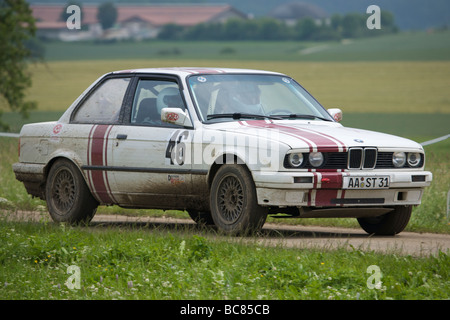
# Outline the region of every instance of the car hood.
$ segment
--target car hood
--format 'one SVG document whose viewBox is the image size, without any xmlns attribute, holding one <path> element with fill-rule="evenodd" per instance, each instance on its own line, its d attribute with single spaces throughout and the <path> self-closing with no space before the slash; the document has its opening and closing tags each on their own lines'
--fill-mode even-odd
<svg viewBox="0 0 450 320">
<path fill-rule="evenodd" d="M 286 144 L 293 149 L 308 149 L 312 152 L 318 151 L 325 152 L 341 152 L 346 150 L 351 147 L 376 147 L 379 149 L 402 148 L 409 149 L 422 149 L 421 145 L 411 140 L 388 134 L 360 129 L 344 127 L 341 124 L 332 122 L 292 120 L 253 120 L 249 121 L 241 121 L 225 122 L 208 125 L 209 129 L 248 135 L 253 135 L 277 141 Z"/>
</svg>

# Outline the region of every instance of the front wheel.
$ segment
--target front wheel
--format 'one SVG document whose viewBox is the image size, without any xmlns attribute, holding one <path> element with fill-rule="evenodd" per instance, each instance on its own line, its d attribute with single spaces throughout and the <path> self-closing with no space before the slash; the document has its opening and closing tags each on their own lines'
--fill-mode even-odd
<svg viewBox="0 0 450 320">
<path fill-rule="evenodd" d="M 408 223 L 410 219 L 412 210 L 412 206 L 396 206 L 394 210 L 384 215 L 378 217 L 364 218 L 357 218 L 358 222 L 363 229 L 369 234 L 382 235 L 394 235 L 399 233 L 404 230 Z"/>
<path fill-rule="evenodd" d="M 214 223 L 220 231 L 230 234 L 245 234 L 259 231 L 262 227 L 266 219 L 268 210 L 258 205 L 257 200 L 255 187 L 250 172 L 242 165 L 232 164 L 230 165 L 223 165 L 217 172 L 212 183 L 210 195 L 211 213 Z"/>
<path fill-rule="evenodd" d="M 199 225 L 213 225 L 214 223 L 210 212 L 199 211 L 195 210 L 189 210 L 187 211 L 192 220 L 198 224 Z"/>
<path fill-rule="evenodd" d="M 70 160 L 62 159 L 54 163 L 50 170 L 46 184 L 46 200 L 49 212 L 52 218 L 56 222 L 65 222 L 74 224 L 79 223 L 88 223 L 93 217 L 97 209 L 98 203 L 91 194 L 78 168 Z"/>
</svg>

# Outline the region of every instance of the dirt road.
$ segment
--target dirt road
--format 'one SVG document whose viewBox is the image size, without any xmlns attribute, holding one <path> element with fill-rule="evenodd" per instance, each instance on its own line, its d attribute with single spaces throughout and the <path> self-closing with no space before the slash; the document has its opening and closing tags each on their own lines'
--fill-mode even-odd
<svg viewBox="0 0 450 320">
<path fill-rule="evenodd" d="M 421 233 L 403 232 L 393 237 L 376 236 L 370 236 L 361 229 L 355 229 L 313 226 L 301 226 L 283 225 L 266 223 L 259 237 L 238 238 L 238 241 L 258 242 L 259 244 L 295 248 L 318 248 L 330 250 L 338 248 L 344 248 L 350 250 L 373 251 L 404 255 L 423 256 L 436 255 L 441 251 L 445 253 L 450 253 L 450 235 L 443 234 Z M 91 222 L 91 227 L 110 226 L 141 226 L 149 229 L 170 230 L 187 230 L 205 232 L 191 220 L 185 219 L 142 217 L 132 217 L 120 215 L 103 215 L 97 214 Z M 29 220 L 38 221 L 49 218 L 48 213 L 26 212 L 19 212 L 10 217 Z"/>
</svg>

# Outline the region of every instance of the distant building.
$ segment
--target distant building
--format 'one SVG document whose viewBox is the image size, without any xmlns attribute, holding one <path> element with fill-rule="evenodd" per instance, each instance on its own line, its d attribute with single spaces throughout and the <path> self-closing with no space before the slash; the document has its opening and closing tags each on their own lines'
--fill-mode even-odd
<svg viewBox="0 0 450 320">
<path fill-rule="evenodd" d="M 315 5 L 307 3 L 299 2 L 289 2 L 276 7 L 272 11 L 269 15 L 274 18 L 275 18 L 284 22 L 288 25 L 295 25 L 300 19 L 305 18 L 311 18 L 316 21 L 317 24 L 320 24 L 327 19 L 328 15 L 323 9 Z"/>
<path fill-rule="evenodd" d="M 36 19 L 37 35 L 42 38 L 70 41 L 101 38 L 126 39 L 138 39 L 155 38 L 160 30 L 162 26 L 173 23 L 184 27 L 189 27 L 200 23 L 215 22 L 222 23 L 231 18 L 247 19 L 247 16 L 229 5 L 216 5 L 212 4 L 204 5 L 200 4 L 182 5 L 116 5 L 118 15 L 116 23 L 116 27 L 110 30 L 103 31 L 97 18 L 98 7 L 93 5 L 82 5 L 82 19 L 81 23 L 83 31 L 77 30 L 70 30 L 67 28 L 66 21 L 62 21 L 61 15 L 66 5 L 40 5 L 36 4 L 30 6 Z"/>
</svg>

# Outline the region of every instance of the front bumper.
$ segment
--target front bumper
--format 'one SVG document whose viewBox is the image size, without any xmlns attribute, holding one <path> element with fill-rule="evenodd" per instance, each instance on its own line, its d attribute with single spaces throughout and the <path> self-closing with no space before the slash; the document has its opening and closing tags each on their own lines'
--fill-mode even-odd
<svg viewBox="0 0 450 320">
<path fill-rule="evenodd" d="M 433 173 L 425 171 L 380 171 L 363 172 L 359 171 L 331 172 L 268 172 L 260 171 L 253 173 L 259 205 L 286 207 L 290 206 L 303 207 L 324 207 L 377 206 L 410 205 L 420 205 L 424 188 L 430 185 Z M 371 178 L 375 176 L 389 176 L 390 185 L 388 189 L 366 189 L 360 188 L 344 189 L 344 177 L 364 177 Z"/>
</svg>

